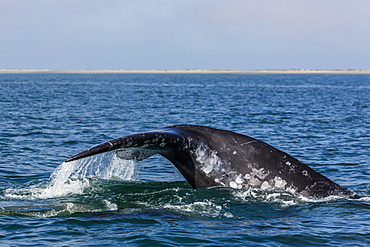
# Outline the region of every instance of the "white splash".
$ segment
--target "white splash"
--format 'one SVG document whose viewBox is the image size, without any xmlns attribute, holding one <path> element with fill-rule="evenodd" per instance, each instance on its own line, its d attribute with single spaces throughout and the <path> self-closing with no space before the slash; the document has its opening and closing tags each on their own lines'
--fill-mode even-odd
<svg viewBox="0 0 370 247">
<path fill-rule="evenodd" d="M 273 188 L 269 187 L 268 189 L 253 189 L 251 188 L 247 190 L 237 190 L 232 193 L 234 197 L 240 200 L 249 202 L 252 201 L 264 202 L 269 203 L 279 203 L 284 206 L 288 206 L 295 205 L 299 203 L 299 199 L 295 195 L 285 191 L 281 190 L 277 190 Z"/>
<path fill-rule="evenodd" d="M 110 153 L 92 156 L 87 158 L 71 162 L 63 163 L 54 171 L 50 178 L 50 183 L 40 196 L 43 197 L 54 197 L 63 196 L 69 194 L 81 194 L 85 188 L 90 186 L 89 178 L 95 178 L 107 180 L 118 180 L 123 181 L 132 179 L 135 173 L 135 166 L 136 162 L 132 160 L 126 160 L 120 159 L 114 152 Z"/>
<path fill-rule="evenodd" d="M 60 197 L 72 194 L 82 194 L 86 188 L 91 186 L 90 181 L 91 178 L 95 178 L 105 180 L 116 180 L 123 181 L 132 180 L 135 175 L 135 170 L 136 162 L 132 160 L 124 160 L 120 158 L 113 152 L 93 156 L 75 161 L 65 162 L 57 167 L 50 177 L 49 182 L 45 184 L 41 184 L 33 185 L 23 189 L 15 188 L 10 188 L 5 191 L 5 196 L 9 198 L 20 199 L 42 199 Z"/>
<path fill-rule="evenodd" d="M 370 202 L 370 197 L 366 196 L 364 196 L 358 199 L 352 199 L 355 200 L 367 202 Z"/>
<path fill-rule="evenodd" d="M 174 210 L 180 212 L 182 212 L 188 214 L 205 215 L 208 217 L 218 217 L 222 216 L 224 217 L 231 218 L 234 216 L 230 213 L 225 211 L 223 207 L 213 202 L 208 200 L 203 200 L 205 201 L 197 201 L 192 203 L 179 205 L 174 205 L 168 204 L 164 206 L 164 209 L 170 210 Z"/>
<path fill-rule="evenodd" d="M 113 210 L 118 210 L 118 205 L 109 201 L 105 199 L 103 201 L 108 209 L 108 210 L 115 211 Z"/>
</svg>

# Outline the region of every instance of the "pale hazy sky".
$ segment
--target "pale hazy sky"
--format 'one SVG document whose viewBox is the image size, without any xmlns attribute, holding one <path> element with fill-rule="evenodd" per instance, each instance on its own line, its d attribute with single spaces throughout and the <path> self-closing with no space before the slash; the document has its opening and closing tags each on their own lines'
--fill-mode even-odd
<svg viewBox="0 0 370 247">
<path fill-rule="evenodd" d="M 74 0 L 0 0 L 0 68 L 7 69 L 198 69 L 288 69 L 292 68 L 321 69 L 370 69 L 370 0 L 362 0 L 208 0 Z"/>
</svg>

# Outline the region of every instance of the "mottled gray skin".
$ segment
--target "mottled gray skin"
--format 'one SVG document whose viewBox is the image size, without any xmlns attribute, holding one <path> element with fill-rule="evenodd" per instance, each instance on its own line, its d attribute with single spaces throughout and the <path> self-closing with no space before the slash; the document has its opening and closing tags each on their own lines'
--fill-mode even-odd
<svg viewBox="0 0 370 247">
<path fill-rule="evenodd" d="M 142 160 L 158 153 L 172 162 L 193 188 L 224 187 L 229 187 L 240 189 L 256 188 L 261 189 L 282 189 L 305 196 L 320 198 L 333 195 L 349 197 L 355 196 L 353 192 L 335 183 L 289 155 L 263 142 L 247 136 L 228 131 L 201 126 L 187 125 L 178 125 L 164 128 L 154 131 L 131 135 L 116 139 L 91 148 L 66 160 L 68 162 L 101 153 L 116 150 L 118 156 L 124 159 Z"/>
</svg>

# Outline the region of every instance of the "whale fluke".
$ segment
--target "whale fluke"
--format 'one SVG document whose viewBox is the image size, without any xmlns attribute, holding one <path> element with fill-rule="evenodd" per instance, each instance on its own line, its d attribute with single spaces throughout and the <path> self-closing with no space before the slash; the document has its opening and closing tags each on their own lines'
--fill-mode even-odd
<svg viewBox="0 0 370 247">
<path fill-rule="evenodd" d="M 152 131 L 130 135 L 109 141 L 73 156 L 64 162 L 67 162 L 114 150 L 119 158 L 141 161 L 155 154 L 160 154 L 174 164 L 193 188 L 224 187 L 229 187 L 237 189 L 247 189 L 251 188 L 262 189 L 281 189 L 304 196 L 320 198 L 332 195 L 350 197 L 355 196 L 353 192 L 337 184 L 291 156 L 263 142 L 248 136 L 229 131 L 194 125 L 175 125 Z"/>
</svg>

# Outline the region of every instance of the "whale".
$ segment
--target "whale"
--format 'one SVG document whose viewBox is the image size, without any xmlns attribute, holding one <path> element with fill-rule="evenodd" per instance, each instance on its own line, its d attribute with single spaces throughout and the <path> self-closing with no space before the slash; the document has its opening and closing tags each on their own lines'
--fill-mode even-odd
<svg viewBox="0 0 370 247">
<path fill-rule="evenodd" d="M 129 135 L 106 142 L 68 158 L 65 162 L 69 162 L 106 152 L 114 151 L 118 157 L 127 160 L 141 161 L 153 155 L 158 154 L 164 157 L 174 165 L 193 188 L 228 187 L 243 190 L 253 189 L 270 190 L 282 190 L 305 197 L 322 198 L 330 196 L 355 197 L 354 193 L 348 189 L 339 185 L 288 154 L 264 142 L 245 135 L 230 131 L 195 125 L 174 125 L 151 131 Z"/>
</svg>

